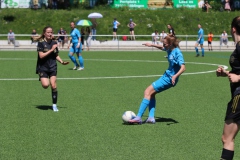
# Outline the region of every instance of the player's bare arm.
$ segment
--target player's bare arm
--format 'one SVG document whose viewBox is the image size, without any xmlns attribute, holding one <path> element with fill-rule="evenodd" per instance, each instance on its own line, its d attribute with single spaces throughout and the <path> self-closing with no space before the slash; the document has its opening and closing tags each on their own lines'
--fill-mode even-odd
<svg viewBox="0 0 240 160">
<path fill-rule="evenodd" d="M 149 47 L 153 47 L 163 50 L 165 48 L 161 45 L 157 45 L 150 43 L 143 43 L 145 44 L 141 44 Z"/>
<path fill-rule="evenodd" d="M 45 52 L 38 52 L 39 54 L 39 56 L 41 59 L 47 56 L 57 48 L 57 44 L 54 44 L 50 50 L 44 53 Z"/>
<path fill-rule="evenodd" d="M 176 78 L 180 76 L 186 69 L 185 64 L 182 64 L 180 69 L 176 74 L 172 76 L 172 83 L 174 86 Z"/>
</svg>

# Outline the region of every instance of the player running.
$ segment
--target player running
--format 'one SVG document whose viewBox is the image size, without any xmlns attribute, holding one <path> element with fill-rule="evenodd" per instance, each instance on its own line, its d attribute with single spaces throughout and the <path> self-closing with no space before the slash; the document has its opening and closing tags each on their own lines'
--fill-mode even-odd
<svg viewBox="0 0 240 160">
<path fill-rule="evenodd" d="M 65 62 L 60 58 L 57 46 L 58 46 L 56 40 L 53 40 L 53 31 L 51 27 L 45 27 L 41 36 L 36 39 L 38 42 L 37 50 L 38 54 L 38 57 L 36 69 L 36 74 L 39 74 L 39 79 L 41 82 L 43 88 L 46 89 L 49 87 L 49 79 L 52 91 L 52 101 L 53 103 L 52 108 L 54 112 L 58 112 L 57 103 L 57 99 L 58 95 L 56 79 L 57 75 L 57 65 L 56 60 L 62 64 L 66 65 L 70 62 Z"/>
</svg>

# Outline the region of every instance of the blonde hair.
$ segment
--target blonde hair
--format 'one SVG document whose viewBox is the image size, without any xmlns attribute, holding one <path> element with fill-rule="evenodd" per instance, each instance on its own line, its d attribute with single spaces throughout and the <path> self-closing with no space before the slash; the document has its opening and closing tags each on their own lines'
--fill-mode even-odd
<svg viewBox="0 0 240 160">
<path fill-rule="evenodd" d="M 33 39 L 34 41 L 39 42 L 43 41 L 45 37 L 44 35 L 47 29 L 49 28 L 53 29 L 51 28 L 53 27 L 48 26 L 44 27 L 44 28 L 41 35 L 39 36 L 35 36 Z M 52 40 L 56 40 L 56 38 L 54 37 L 52 37 Z"/>
</svg>

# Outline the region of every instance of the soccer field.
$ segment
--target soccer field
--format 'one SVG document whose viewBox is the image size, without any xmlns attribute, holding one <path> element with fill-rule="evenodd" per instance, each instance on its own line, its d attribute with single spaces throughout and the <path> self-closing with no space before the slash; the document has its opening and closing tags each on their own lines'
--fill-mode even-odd
<svg viewBox="0 0 240 160">
<path fill-rule="evenodd" d="M 164 51 L 150 52 L 83 52 L 85 71 L 72 70 L 73 66 L 72 62 L 66 67 L 58 63 L 58 113 L 52 111 L 51 89 L 43 89 L 35 72 L 37 52 L 7 51 L 0 51 L 0 88 L 1 106 L 0 119 L 1 123 L 0 138 L 0 159 L 19 159 L 28 160 L 37 159 L 52 160 L 57 159 L 70 160 L 144 160 L 148 159 L 159 160 L 209 160 L 220 159 L 222 148 L 221 137 L 226 107 L 230 97 L 229 79 L 215 76 L 215 71 L 218 65 L 224 65 L 229 66 L 228 61 L 231 52 L 206 52 L 204 58 L 195 56 L 194 52 L 183 52 L 186 64 L 186 70 L 179 80 L 177 86 L 161 93 L 156 96 L 156 124 L 130 125 L 123 124 L 121 117 L 124 111 L 129 110 L 137 113 L 145 88 L 161 76 L 168 67 L 168 63 Z M 237 136 L 235 146 L 235 159 L 240 159 L 240 147 L 239 138 Z M 60 55 L 62 59 L 69 61 L 68 51 L 62 51 Z M 147 118 L 148 110 L 144 113 L 143 120 Z"/>
</svg>

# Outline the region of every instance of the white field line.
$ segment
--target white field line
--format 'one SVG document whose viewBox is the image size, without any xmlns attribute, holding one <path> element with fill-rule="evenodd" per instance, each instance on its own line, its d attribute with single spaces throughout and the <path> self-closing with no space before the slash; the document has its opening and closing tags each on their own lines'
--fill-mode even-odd
<svg viewBox="0 0 240 160">
<path fill-rule="evenodd" d="M 159 77 L 163 75 L 140 75 L 138 76 L 123 76 L 105 77 L 91 77 L 73 78 L 56 78 L 59 80 L 81 80 L 98 79 L 120 79 L 137 78 L 144 78 L 155 77 Z M 169 61 L 161 61 L 143 60 L 119 60 L 101 59 L 86 59 L 84 60 L 95 61 L 109 61 L 126 62 L 135 62 L 160 63 L 165 63 Z M 27 81 L 38 80 L 38 78 L 0 78 L 0 81 Z M 186 64 L 191 64 L 206 65 L 217 66 L 221 66 L 225 69 L 229 68 L 228 67 L 224 65 L 218 64 L 205 63 L 193 62 L 186 62 Z M 24 60 L 24 61 L 28 60 L 32 60 L 36 61 L 36 59 L 26 58 L 0 58 L 0 60 L 10 61 L 15 60 Z M 215 72 L 217 70 L 211 70 L 209 71 L 198 72 L 186 73 L 181 74 L 183 75 L 187 75 L 202 74 Z"/>
</svg>

